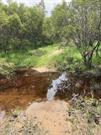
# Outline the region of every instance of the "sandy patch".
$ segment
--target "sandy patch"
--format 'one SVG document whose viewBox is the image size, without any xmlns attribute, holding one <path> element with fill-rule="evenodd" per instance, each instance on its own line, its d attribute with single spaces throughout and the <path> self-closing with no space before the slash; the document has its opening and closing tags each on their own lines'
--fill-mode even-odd
<svg viewBox="0 0 101 135">
<path fill-rule="evenodd" d="M 68 135 L 69 130 L 71 130 L 71 126 L 69 121 L 68 123 L 66 120 L 67 118 L 67 114 L 66 116 L 67 112 L 68 104 L 66 102 L 62 101 L 46 101 L 48 102 L 34 103 L 27 109 L 26 114 L 27 116 L 33 118 L 31 117 L 35 118 L 35 117 L 41 122 L 43 129 L 44 129 L 49 132 L 47 133 L 50 135 Z M 68 132 L 67 130 L 68 128 Z"/>
</svg>

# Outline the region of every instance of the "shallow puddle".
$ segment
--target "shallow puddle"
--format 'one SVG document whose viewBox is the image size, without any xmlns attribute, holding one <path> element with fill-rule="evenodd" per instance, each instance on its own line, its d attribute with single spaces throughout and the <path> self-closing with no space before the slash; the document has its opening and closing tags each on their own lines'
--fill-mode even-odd
<svg viewBox="0 0 101 135">
<path fill-rule="evenodd" d="M 8 112 L 16 108 L 20 108 L 24 109 L 34 101 L 40 102 L 41 101 L 45 100 L 47 91 L 48 88 L 51 83 L 52 79 L 54 79 L 57 75 L 57 73 L 55 72 L 46 72 L 42 73 L 33 71 L 29 72 L 24 72 L 22 75 L 20 72 L 19 76 L 18 74 L 15 80 L 14 79 L 9 81 L 4 80 L 0 80 L 1 81 L 0 84 L 0 110 L 4 110 Z M 2 87 L 5 86 L 5 88 Z"/>
</svg>

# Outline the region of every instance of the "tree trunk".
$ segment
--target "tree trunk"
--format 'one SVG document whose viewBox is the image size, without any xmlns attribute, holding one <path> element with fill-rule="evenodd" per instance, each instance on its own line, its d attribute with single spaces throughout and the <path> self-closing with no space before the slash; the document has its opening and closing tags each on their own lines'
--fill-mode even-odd
<svg viewBox="0 0 101 135">
<path fill-rule="evenodd" d="M 93 57 L 92 53 L 88 52 L 90 53 L 85 54 L 83 57 L 84 64 L 89 70 L 92 66 L 92 55 Z"/>
<path fill-rule="evenodd" d="M 84 64 L 89 70 L 92 66 L 92 60 L 90 59 L 84 59 Z"/>
</svg>

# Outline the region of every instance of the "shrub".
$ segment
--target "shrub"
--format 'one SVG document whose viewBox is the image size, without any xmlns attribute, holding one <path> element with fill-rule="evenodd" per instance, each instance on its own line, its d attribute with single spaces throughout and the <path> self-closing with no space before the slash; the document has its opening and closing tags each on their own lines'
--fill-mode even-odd
<svg viewBox="0 0 101 135">
<path fill-rule="evenodd" d="M 13 73 L 14 68 L 15 70 L 15 65 L 12 63 L 7 62 L 5 59 L 0 59 L 0 74 L 8 76 Z"/>
<path fill-rule="evenodd" d="M 77 134 L 82 135 L 100 135 L 101 133 L 101 128 L 100 130 L 101 124 L 101 101 L 100 101 L 96 99 L 85 99 L 80 96 L 81 97 L 79 97 L 73 101 L 72 99 L 72 103 L 69 111 L 68 111 L 70 118 L 70 120 L 72 124 L 73 134 L 71 135 L 79 135 Z"/>
</svg>

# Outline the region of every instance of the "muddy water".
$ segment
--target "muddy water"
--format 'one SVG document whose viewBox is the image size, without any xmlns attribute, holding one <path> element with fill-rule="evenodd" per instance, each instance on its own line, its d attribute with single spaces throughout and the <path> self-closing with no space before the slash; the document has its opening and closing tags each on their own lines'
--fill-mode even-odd
<svg viewBox="0 0 101 135">
<path fill-rule="evenodd" d="M 58 76 L 56 72 L 37 72 L 33 70 L 29 71 L 26 70 L 24 71 L 21 70 L 16 72 L 16 77 L 10 80 L 4 79 L 0 79 L 0 110 L 11 111 L 12 109 L 19 108 L 25 108 L 29 105 L 34 101 L 40 102 L 41 101 L 46 100 L 46 96 L 47 90 L 49 86 L 51 83 L 52 79 L 56 78 Z"/>
</svg>

